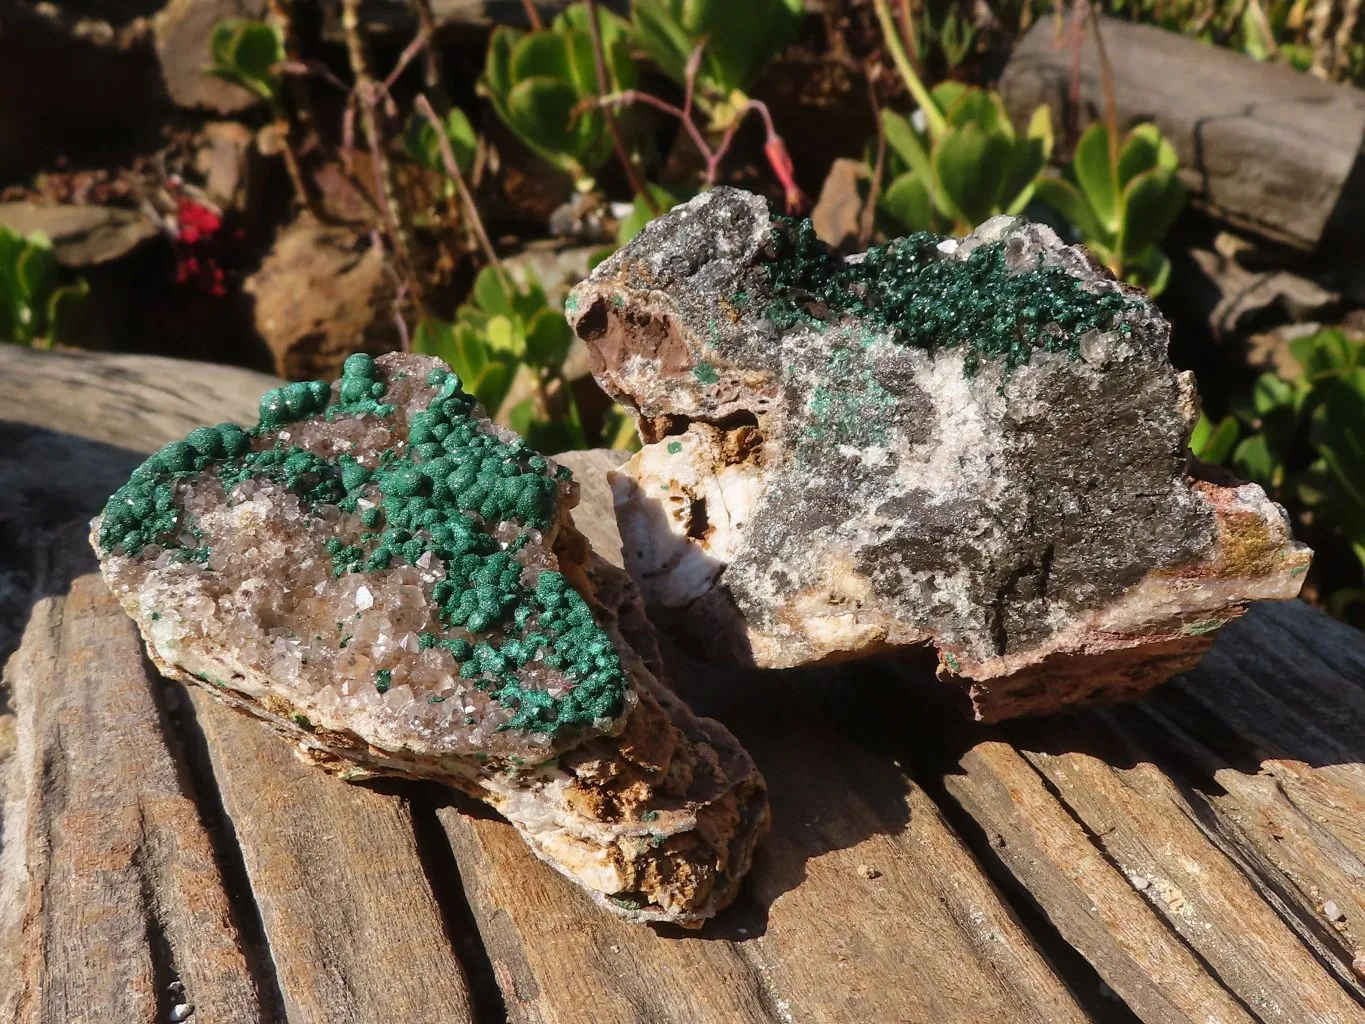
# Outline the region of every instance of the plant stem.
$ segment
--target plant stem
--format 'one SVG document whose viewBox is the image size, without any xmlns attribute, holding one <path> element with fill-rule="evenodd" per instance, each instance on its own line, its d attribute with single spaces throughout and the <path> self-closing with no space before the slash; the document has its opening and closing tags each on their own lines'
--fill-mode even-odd
<svg viewBox="0 0 1365 1024">
<path fill-rule="evenodd" d="M 910 63 L 897 32 L 886 0 L 873 0 L 875 10 L 883 36 L 897 69 L 911 94 L 925 115 L 931 135 L 936 140 L 946 131 L 946 119 Z"/>
<path fill-rule="evenodd" d="M 866 76 L 868 96 L 877 129 L 877 151 L 870 191 L 859 215 L 858 224 L 859 228 L 857 238 L 859 251 L 865 250 L 870 242 L 874 228 L 876 204 L 879 196 L 885 171 L 886 139 L 874 83 L 870 74 Z"/>
<path fill-rule="evenodd" d="M 1081 11 L 1080 17 L 1089 16 L 1095 37 L 1101 69 L 1102 87 L 1104 95 L 1112 194 L 1116 196 L 1120 195 L 1118 171 L 1120 144 L 1115 83 L 1112 67 L 1107 54 L 1098 18 L 1088 0 L 1077 0 Z"/>
<path fill-rule="evenodd" d="M 410 245 L 402 220 L 397 187 L 393 171 L 383 152 L 383 141 L 375 114 L 381 91 L 370 72 L 360 25 L 359 8 L 361 0 L 342 0 L 342 24 L 347 42 L 349 60 L 355 80 L 353 103 L 357 105 L 362 128 L 367 136 L 382 219 L 393 241 L 396 255 L 404 265 L 411 281 L 414 300 L 420 308 L 422 304 L 421 291 L 416 280 Z"/>
<path fill-rule="evenodd" d="M 534 0 L 523 0 L 523 6 L 526 14 L 529 27 L 533 31 L 542 31 L 544 27 L 539 13 L 534 3 Z"/>
<path fill-rule="evenodd" d="M 481 219 L 476 205 L 455 159 L 452 147 L 440 121 L 426 96 L 420 93 L 414 100 L 415 110 L 429 122 L 436 132 L 443 164 L 447 173 L 455 183 L 472 229 L 489 263 L 493 268 L 504 290 L 511 290 L 510 280 L 495 251 Z"/>
<path fill-rule="evenodd" d="M 608 107 L 602 107 L 602 113 L 612 141 L 613 148 L 634 193 L 643 198 L 652 216 L 657 216 L 662 212 L 647 183 L 640 174 L 624 145 L 613 111 Z M 610 92 L 609 81 L 595 0 L 583 0 L 589 27 L 599 96 Z"/>
</svg>

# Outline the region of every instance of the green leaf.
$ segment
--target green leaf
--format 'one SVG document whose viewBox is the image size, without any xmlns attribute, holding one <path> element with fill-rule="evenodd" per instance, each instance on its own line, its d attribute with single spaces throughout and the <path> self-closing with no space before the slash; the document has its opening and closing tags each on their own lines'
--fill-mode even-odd
<svg viewBox="0 0 1365 1024">
<path fill-rule="evenodd" d="M 456 163 L 463 174 L 467 174 L 472 170 L 477 148 L 477 135 L 467 115 L 459 107 L 452 107 L 447 114 L 445 125 L 447 138 L 450 142 Z"/>
<path fill-rule="evenodd" d="M 1120 151 L 1118 167 L 1118 181 L 1121 191 L 1136 175 L 1158 167 L 1158 154 L 1161 137 L 1154 125 L 1144 124 L 1136 127 L 1130 132 Z"/>
<path fill-rule="evenodd" d="M 276 100 L 279 89 L 279 74 L 275 67 L 286 59 L 281 33 L 273 26 L 262 22 L 239 19 L 227 19 L 217 24 L 210 39 L 210 52 L 213 62 L 209 70 L 214 75 L 242 86 L 271 102 Z"/>
<path fill-rule="evenodd" d="M 1119 197 L 1115 194 L 1107 128 L 1103 124 L 1097 123 L 1090 126 L 1080 137 L 1072 163 L 1072 168 L 1079 186 L 1096 218 L 1112 236 L 1117 234 L 1120 225 Z"/>
<path fill-rule="evenodd" d="M 15 280 L 21 297 L 31 306 L 40 306 L 45 303 L 48 294 L 55 285 L 58 272 L 58 263 L 50 241 L 47 236 L 38 231 L 28 235 L 26 242 L 15 263 Z"/>
<path fill-rule="evenodd" d="M 83 278 L 70 285 L 59 287 L 53 290 L 46 303 L 46 335 L 53 341 L 70 340 L 72 335 L 72 325 L 89 295 L 89 285 Z"/>
<path fill-rule="evenodd" d="M 473 302 L 483 311 L 490 314 L 509 316 L 515 313 L 509 289 L 514 286 L 510 283 L 505 287 L 497 269 L 492 264 L 483 268 L 476 277 L 472 292 Z"/>
<path fill-rule="evenodd" d="M 631 33 L 639 45 L 665 74 L 679 84 L 684 83 L 686 65 L 692 50 L 692 44 L 686 31 L 670 13 L 670 5 L 663 0 L 633 0 L 632 11 Z"/>
<path fill-rule="evenodd" d="M 496 356 L 504 356 L 520 361 L 526 354 L 526 340 L 522 326 L 518 319 L 499 315 L 491 318 L 486 326 L 484 333 L 486 344 L 490 352 Z"/>
<path fill-rule="evenodd" d="M 934 206 L 926 181 L 911 171 L 896 178 L 885 190 L 878 205 L 879 211 L 894 221 L 897 229 L 906 233 L 934 230 Z"/>
<path fill-rule="evenodd" d="M 500 26 L 494 29 L 490 41 L 485 65 L 484 84 L 490 93 L 503 100 L 512 88 L 511 61 L 512 51 L 521 35 L 516 30 L 506 26 Z"/>
<path fill-rule="evenodd" d="M 887 146 L 903 163 L 908 170 L 928 181 L 932 179 L 932 174 L 929 151 L 926 147 L 926 140 L 914 129 L 909 120 L 893 112 L 884 110 L 882 114 L 882 123 Z"/>
<path fill-rule="evenodd" d="M 1258 483 L 1267 488 L 1274 488 L 1277 484 L 1282 468 L 1272 455 L 1263 435 L 1257 434 L 1243 440 L 1234 450 L 1233 461 L 1235 470 L 1245 478 Z"/>
<path fill-rule="evenodd" d="M 984 133 L 989 134 L 1008 121 L 998 98 L 982 89 L 976 88 L 967 88 L 946 111 L 945 116 L 950 126 L 963 127 L 969 124 L 975 124 Z"/>
<path fill-rule="evenodd" d="M 945 114 L 972 88 L 962 83 L 951 80 L 945 80 L 937 85 L 930 91 L 930 95 L 939 111 Z"/>
<path fill-rule="evenodd" d="M 1171 272 L 1171 265 L 1167 256 L 1156 246 L 1152 245 L 1124 264 L 1125 280 L 1144 288 L 1153 299 L 1161 294 L 1168 285 Z"/>
<path fill-rule="evenodd" d="M 949 215 L 971 226 L 979 224 L 993 213 L 1003 181 L 1011 146 L 1010 140 L 999 132 L 985 133 L 974 123 L 950 129 L 935 146 L 932 159 L 937 204 Z"/>
<path fill-rule="evenodd" d="M 436 356 L 446 362 L 459 376 L 464 377 L 455 365 L 459 360 L 459 354 L 456 346 L 454 324 L 426 317 L 417 324 L 412 337 L 412 348 L 415 353 Z"/>
<path fill-rule="evenodd" d="M 1252 388 L 1252 403 L 1256 413 L 1262 417 L 1280 409 L 1295 407 L 1295 394 L 1291 386 L 1272 373 L 1263 373 L 1257 379 Z"/>
<path fill-rule="evenodd" d="M 1190 443 L 1190 448 L 1197 458 L 1206 463 L 1219 464 L 1225 463 L 1232 452 L 1240 431 L 1237 420 L 1231 416 L 1225 416 L 1215 427 L 1205 414 L 1201 413 Z"/>
<path fill-rule="evenodd" d="M 1076 186 L 1058 177 L 1042 176 L 1035 182 L 1036 196 L 1059 213 L 1074 225 L 1088 243 L 1105 244 L 1111 242 L 1111 238 L 1102 226 L 1083 194 Z"/>
<path fill-rule="evenodd" d="M 538 77 L 551 78 L 572 86 L 574 80 L 566 40 L 563 36 L 550 31 L 539 31 L 523 36 L 512 49 L 510 61 L 510 73 L 513 86 L 527 79 Z"/>
<path fill-rule="evenodd" d="M 534 399 L 529 397 L 519 402 L 510 409 L 506 417 L 508 425 L 519 434 L 524 437 L 529 437 L 535 417 L 535 410 Z"/>
<path fill-rule="evenodd" d="M 561 169 L 576 176 L 588 169 L 581 158 L 584 154 L 583 134 L 592 130 L 588 122 L 601 119 L 599 114 L 588 114 L 574 120 L 578 97 L 571 84 L 550 78 L 535 78 L 518 82 L 507 96 L 508 124 L 526 143 Z"/>
<path fill-rule="evenodd" d="M 497 415 L 510 389 L 515 373 L 515 366 L 499 359 L 487 363 L 471 391 L 491 417 Z"/>
<path fill-rule="evenodd" d="M 557 371 L 566 357 L 574 334 L 560 311 L 544 307 L 528 323 L 525 334 L 525 358 L 530 365 Z"/>
<path fill-rule="evenodd" d="M 1121 225 L 1118 240 L 1119 257 L 1125 261 L 1157 242 L 1163 237 L 1185 206 L 1188 191 L 1172 171 L 1162 168 L 1155 168 L 1138 175 L 1130 181 L 1123 193 Z"/>
<path fill-rule="evenodd" d="M 1008 172 L 1000 192 L 999 203 L 1002 212 L 1013 215 L 1021 212 L 1035 193 L 1034 184 L 1047 159 L 1047 151 L 1045 139 L 1027 136 L 1015 140 L 1011 149 Z"/>
<path fill-rule="evenodd" d="M 1291 353 L 1302 368 L 1305 376 L 1311 381 L 1348 372 L 1360 363 L 1365 343 L 1350 341 L 1340 329 L 1328 328 L 1292 340 L 1289 345 Z"/>
</svg>

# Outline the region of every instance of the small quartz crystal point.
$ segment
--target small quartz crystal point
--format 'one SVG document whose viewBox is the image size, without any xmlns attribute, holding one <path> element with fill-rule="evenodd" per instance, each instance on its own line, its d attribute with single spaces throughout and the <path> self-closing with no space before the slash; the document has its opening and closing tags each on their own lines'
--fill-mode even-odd
<svg viewBox="0 0 1365 1024">
<path fill-rule="evenodd" d="M 570 472 L 491 421 L 436 358 L 396 355 L 349 357 L 341 381 L 293 383 L 264 395 L 257 425 L 201 428 L 152 456 L 109 501 L 90 534 L 110 588 L 139 626 L 156 667 L 267 723 L 293 740 L 302 757 L 350 781 L 388 775 L 436 779 L 487 802 L 511 821 L 536 853 L 615 913 L 631 919 L 697 924 L 733 899 L 768 820 L 765 785 L 748 756 L 722 725 L 693 715 L 660 681 L 661 661 L 636 595 L 622 572 L 595 556 L 569 517 L 579 492 Z"/>
<path fill-rule="evenodd" d="M 565 306 L 604 390 L 633 411 L 645 446 L 612 478 L 626 566 L 658 621 L 691 638 L 691 648 L 765 667 L 792 667 L 928 645 L 938 649 L 939 677 L 963 685 L 979 718 L 993 721 L 1086 699 L 1132 696 L 1193 665 L 1218 628 L 1255 600 L 1295 597 L 1312 553 L 1292 538 L 1284 512 L 1259 489 L 1193 463 L 1186 447 L 1199 410 L 1191 374 L 1175 371 L 1168 358 L 1169 325 L 1142 291 L 1123 285 L 1045 226 L 999 216 L 960 240 L 918 234 L 842 259 L 817 240 L 809 223 L 772 216 L 762 197 L 716 187 L 657 219 L 574 290 Z"/>
</svg>

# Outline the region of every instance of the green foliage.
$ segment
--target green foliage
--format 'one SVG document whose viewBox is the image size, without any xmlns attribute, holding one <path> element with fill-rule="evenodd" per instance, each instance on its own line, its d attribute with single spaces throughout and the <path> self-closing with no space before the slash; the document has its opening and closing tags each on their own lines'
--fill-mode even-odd
<svg viewBox="0 0 1365 1024">
<path fill-rule="evenodd" d="M 1263 374 L 1231 415 L 1216 427 L 1200 425 L 1191 444 L 1201 460 L 1227 463 L 1239 474 L 1258 483 L 1292 509 L 1311 518 L 1315 528 L 1338 534 L 1351 548 L 1365 570 L 1365 340 L 1349 338 L 1339 329 L 1325 329 L 1290 342 L 1290 350 L 1303 372 L 1289 381 L 1271 373 Z"/>
<path fill-rule="evenodd" d="M 479 273 L 469 302 L 459 308 L 454 324 L 430 319 L 419 324 L 412 341 L 415 351 L 440 357 L 458 374 L 466 391 L 475 396 L 492 417 L 500 419 L 524 436 L 532 446 L 549 453 L 601 444 L 626 447 L 633 436 L 628 419 L 619 408 L 608 413 L 600 431 L 588 433 L 564 365 L 574 336 L 561 311 L 550 304 L 540 283 L 531 276 L 523 287 L 489 266 Z M 506 408 L 515 380 L 523 368 L 530 385 L 530 396 Z"/>
<path fill-rule="evenodd" d="M 402 138 L 404 149 L 409 157 L 427 170 L 446 176 L 446 170 L 441 151 L 440 138 L 434 125 L 415 112 L 406 124 Z M 467 116 L 458 107 L 452 107 L 446 116 L 443 132 L 450 145 L 457 166 L 462 174 L 468 175 L 472 169 L 477 145 L 477 136 Z M 448 187 L 453 188 L 453 182 L 448 182 Z"/>
<path fill-rule="evenodd" d="M 955 69 L 971 55 L 978 41 L 979 29 L 969 8 L 956 0 L 928 0 L 920 5 L 918 13 L 914 18 L 914 32 L 911 40 L 913 57 L 918 65 L 923 67 L 935 51 L 940 52 L 947 69 Z"/>
<path fill-rule="evenodd" d="M 575 179 L 584 188 L 590 187 L 592 175 L 611 155 L 611 141 L 602 110 L 593 107 L 597 84 L 592 42 L 585 9 L 579 4 L 563 10 L 549 29 L 527 33 L 503 26 L 494 31 L 489 47 L 484 75 L 478 84 L 482 94 L 488 97 L 500 119 L 531 149 Z M 625 23 L 608 12 L 599 10 L 599 23 L 610 90 L 614 92 L 634 87 L 635 71 L 627 50 Z"/>
<path fill-rule="evenodd" d="M 70 317 L 88 294 L 88 286 L 83 279 L 69 285 L 58 285 L 59 268 L 50 240 L 40 231 L 24 237 L 4 226 L 0 226 L 0 341 L 46 347 L 61 339 Z"/>
<path fill-rule="evenodd" d="M 1079 141 L 1071 164 L 1058 176 L 1041 177 L 1036 184 L 1037 195 L 1071 222 L 1083 237 L 1088 247 L 1121 279 L 1144 287 L 1153 295 L 1160 294 L 1169 280 L 1170 264 L 1158 244 L 1186 204 L 1187 191 L 1177 176 L 1179 161 L 1174 149 L 1153 124 L 1138 124 L 1116 147 L 1105 124 L 1095 123 L 1086 130 Z"/>
<path fill-rule="evenodd" d="M 704 46 L 696 84 L 703 102 L 726 103 L 736 110 L 740 105 L 733 94 L 746 91 L 766 63 L 794 39 L 804 10 L 801 0 L 633 0 L 631 34 L 639 45 L 669 77 L 684 85 L 688 62 L 699 45 Z"/>
<path fill-rule="evenodd" d="M 215 26 L 210 43 L 211 63 L 209 73 L 250 90 L 271 104 L 278 103 L 281 83 L 278 67 L 286 58 L 282 35 L 276 27 L 263 22 L 241 19 L 225 19 Z"/>
<path fill-rule="evenodd" d="M 1052 149 L 1050 111 L 1045 105 L 1036 110 L 1023 137 L 1015 133 L 998 94 L 945 81 L 926 96 L 930 107 L 914 120 L 886 110 L 881 114 L 886 143 L 886 185 L 878 202 L 879 215 L 895 233 L 968 231 L 993 215 L 1020 213 L 1034 194 L 1034 184 Z"/>
</svg>

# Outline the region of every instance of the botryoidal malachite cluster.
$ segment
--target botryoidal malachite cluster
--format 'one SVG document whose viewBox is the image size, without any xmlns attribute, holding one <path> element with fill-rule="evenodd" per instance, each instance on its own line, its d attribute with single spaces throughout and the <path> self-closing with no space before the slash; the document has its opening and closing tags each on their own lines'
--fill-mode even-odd
<svg viewBox="0 0 1365 1024">
<path fill-rule="evenodd" d="M 278 440 L 268 445 L 268 432 L 312 417 L 391 416 L 395 406 L 383 402 L 386 386 L 369 355 L 348 357 L 334 402 L 330 386 L 320 381 L 293 383 L 267 393 L 261 400 L 259 422 L 249 432 L 232 424 L 200 428 L 152 455 L 106 503 L 98 539 L 103 552 L 136 556 L 149 544 L 182 551 L 187 559 L 207 561 L 209 550 L 184 543 L 198 532 L 176 505 L 176 480 L 202 473 L 217 474 L 230 503 L 235 485 L 251 478 L 265 478 L 292 491 L 313 513 L 326 504 L 360 516 L 365 529 L 356 542 L 328 541 L 334 574 L 382 573 L 397 564 L 415 565 L 428 554 L 445 569 L 432 594 L 444 631 L 421 634 L 422 648 L 444 647 L 454 657 L 461 675 L 514 714 L 501 728 L 556 734 L 620 714 L 628 682 L 615 647 L 584 600 L 559 572 L 543 569 L 528 586 L 516 553 L 558 517 L 556 479 L 568 479 L 566 468 L 552 476 L 550 463 L 520 441 L 507 442 L 481 429 L 474 401 L 453 372 L 433 370 L 426 383 L 438 389 L 428 408 L 410 418 L 407 445 L 383 452 L 378 467 L 364 467 L 349 455 L 332 460 Z M 537 662 L 562 674 L 566 690 L 559 696 L 519 685 L 518 670 Z M 499 539 L 492 530 L 502 523 L 520 527 L 515 537 Z M 382 693 L 390 679 L 382 673 L 375 683 Z"/>
<path fill-rule="evenodd" d="M 811 220 L 775 217 L 772 232 L 774 255 L 766 264 L 773 297 L 764 313 L 780 330 L 802 322 L 818 324 L 829 318 L 850 317 L 886 330 L 897 343 L 927 350 L 964 349 L 964 372 L 974 376 L 984 360 L 1003 359 L 1006 372 L 1029 362 L 1033 350 L 1078 354 L 1081 336 L 1092 330 L 1111 330 L 1131 302 L 1116 291 L 1097 291 L 1059 266 L 1042 265 L 1017 271 L 1008 267 L 1004 241 L 980 245 L 964 259 L 945 258 L 938 248 L 943 238 L 922 232 L 868 249 L 859 263 L 842 260 L 817 238 Z M 1117 330 L 1126 335 L 1130 326 L 1119 320 Z"/>
</svg>

